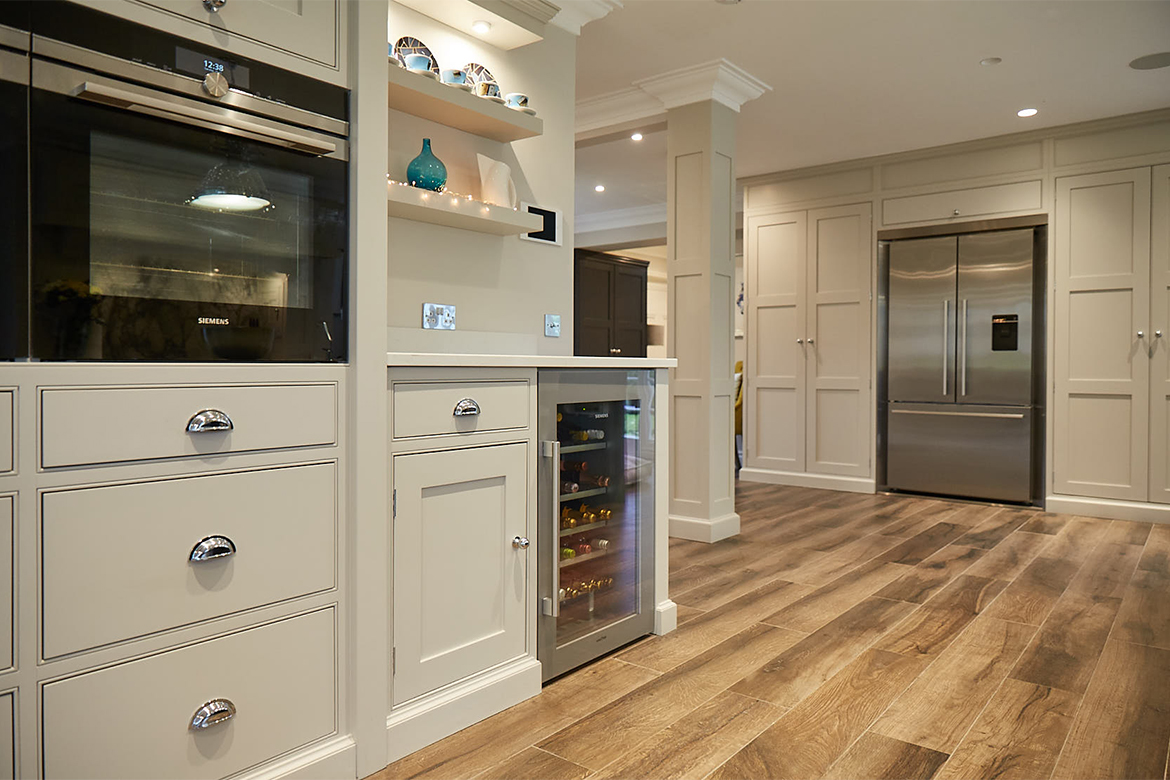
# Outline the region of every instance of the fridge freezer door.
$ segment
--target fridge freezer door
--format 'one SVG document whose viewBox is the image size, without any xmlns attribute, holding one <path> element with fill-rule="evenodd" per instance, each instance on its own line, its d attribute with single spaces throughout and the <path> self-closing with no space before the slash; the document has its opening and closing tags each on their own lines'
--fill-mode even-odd
<svg viewBox="0 0 1170 780">
<path fill-rule="evenodd" d="M 963 235 L 958 238 L 958 403 L 1027 405 L 1031 403 L 1032 362 L 1033 228 Z"/>
<path fill-rule="evenodd" d="M 900 490 L 1000 501 L 1026 502 L 1031 499 L 1031 447 L 1032 409 L 1028 407 L 890 403 L 888 407 L 887 487 Z"/>
<path fill-rule="evenodd" d="M 956 236 L 893 241 L 889 249 L 888 336 L 888 399 L 897 401 L 942 402 L 955 401 Z"/>
</svg>

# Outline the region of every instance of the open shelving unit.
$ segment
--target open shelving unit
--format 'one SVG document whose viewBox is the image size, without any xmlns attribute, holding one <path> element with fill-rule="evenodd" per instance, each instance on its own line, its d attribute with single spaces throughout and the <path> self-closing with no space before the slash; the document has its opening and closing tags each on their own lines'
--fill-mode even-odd
<svg viewBox="0 0 1170 780">
<path fill-rule="evenodd" d="M 388 68 L 388 107 L 397 110 L 486 138 L 506 143 L 543 134 L 543 121 L 538 117 L 527 114 L 402 68 L 391 62 Z"/>
<path fill-rule="evenodd" d="M 446 194 L 388 182 L 387 189 L 388 216 L 425 222 L 494 235 L 512 235 L 541 230 L 543 219 L 538 215 Z"/>
</svg>

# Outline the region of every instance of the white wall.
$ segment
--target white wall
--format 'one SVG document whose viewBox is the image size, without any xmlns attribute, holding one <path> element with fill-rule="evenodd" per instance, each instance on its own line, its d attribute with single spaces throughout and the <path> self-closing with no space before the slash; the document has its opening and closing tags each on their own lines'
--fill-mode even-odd
<svg viewBox="0 0 1170 780">
<path fill-rule="evenodd" d="M 497 49 L 391 1 L 388 23 L 388 41 L 410 34 L 426 43 L 442 68 L 461 67 L 473 61 L 489 68 L 504 92 L 525 92 L 544 125 L 544 135 L 504 145 L 397 111 L 390 111 L 389 174 L 401 181 L 411 160 L 419 153 L 424 136 L 432 139 L 432 151 L 446 164 L 450 191 L 479 197 L 478 152 L 509 164 L 521 200 L 561 210 L 569 235 L 560 247 L 532 243 L 515 237 L 499 237 L 399 219 L 389 219 L 388 349 L 399 351 L 572 355 L 573 265 L 571 227 L 573 223 L 575 36 L 548 25 L 545 40 L 509 51 Z M 457 305 L 457 331 L 423 331 L 420 310 L 424 301 Z M 562 334 L 558 340 L 543 336 L 544 314 L 561 314 Z"/>
</svg>

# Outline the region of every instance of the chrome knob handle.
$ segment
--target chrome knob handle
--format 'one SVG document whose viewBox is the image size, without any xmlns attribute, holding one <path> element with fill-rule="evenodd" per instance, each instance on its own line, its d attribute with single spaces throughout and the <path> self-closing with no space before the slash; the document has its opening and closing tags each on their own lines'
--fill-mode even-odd
<svg viewBox="0 0 1170 780">
<path fill-rule="evenodd" d="M 196 544 L 189 555 L 189 562 L 198 563 L 231 556 L 238 550 L 232 540 L 225 536 L 214 535 L 206 537 Z"/>
<path fill-rule="evenodd" d="M 1140 330 L 1136 332 L 1136 335 L 1139 340 L 1140 339 L 1144 338 L 1144 332 Z"/>
<path fill-rule="evenodd" d="M 193 731 L 207 729 L 225 722 L 234 717 L 237 711 L 235 705 L 229 700 L 224 698 L 210 700 L 196 710 L 189 724 L 189 730 Z"/>
<path fill-rule="evenodd" d="M 960 214 L 960 210 L 958 209 L 954 209 L 953 212 L 953 216 L 959 216 Z"/>
<path fill-rule="evenodd" d="M 797 338 L 796 341 L 796 342 L 798 345 L 802 345 L 804 342 L 805 341 L 801 338 Z"/>
<path fill-rule="evenodd" d="M 201 0 L 204 7 L 208 12 L 215 13 L 226 4 L 227 0 Z"/>
<path fill-rule="evenodd" d="M 610 348 L 609 351 L 612 354 L 621 354 L 622 350 L 619 348 Z"/>
<path fill-rule="evenodd" d="M 187 433 L 209 433 L 230 431 L 234 429 L 234 425 L 230 417 L 223 411 L 212 409 L 205 409 L 192 416 L 187 424 L 186 429 Z"/>
<path fill-rule="evenodd" d="M 204 77 L 202 85 L 205 92 L 209 95 L 216 98 L 220 98 L 227 94 L 230 89 L 230 85 L 225 77 L 220 72 L 210 72 Z"/>
<path fill-rule="evenodd" d="M 1162 334 L 1163 335 L 1161 330 L 1157 330 L 1154 332 L 1155 338 L 1162 338 Z"/>
<path fill-rule="evenodd" d="M 813 338 L 809 338 L 806 342 L 810 345 L 814 345 L 814 343 L 815 343 Z"/>
<path fill-rule="evenodd" d="M 463 398 L 454 406 L 453 416 L 457 417 L 468 416 L 475 416 L 480 414 L 480 407 L 474 399 L 468 398 Z"/>
<path fill-rule="evenodd" d="M 527 537 L 516 536 L 512 541 L 513 548 L 518 549 L 527 549 L 530 545 L 530 541 Z"/>
</svg>

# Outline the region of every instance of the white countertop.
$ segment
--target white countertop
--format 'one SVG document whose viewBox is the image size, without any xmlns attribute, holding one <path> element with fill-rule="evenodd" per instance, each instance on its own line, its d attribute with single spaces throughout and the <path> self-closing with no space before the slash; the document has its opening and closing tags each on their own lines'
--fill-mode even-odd
<svg viewBox="0 0 1170 780">
<path fill-rule="evenodd" d="M 387 352 L 387 366 L 454 367 L 598 368 L 619 368 L 642 369 L 677 368 L 677 358 L 637 358 L 541 355 L 509 355 Z"/>
</svg>

